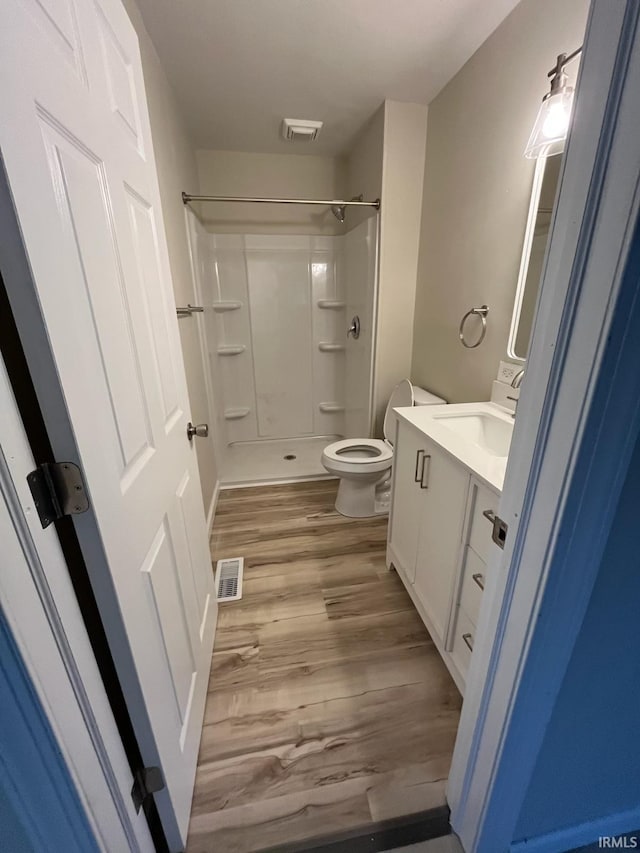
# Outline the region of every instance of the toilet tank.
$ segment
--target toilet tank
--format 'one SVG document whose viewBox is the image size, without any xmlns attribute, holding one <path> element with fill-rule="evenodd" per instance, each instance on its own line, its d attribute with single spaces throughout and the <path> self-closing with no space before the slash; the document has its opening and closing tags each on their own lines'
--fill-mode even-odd
<svg viewBox="0 0 640 853">
<path fill-rule="evenodd" d="M 445 404 L 445 400 L 413 384 L 407 379 L 403 379 L 394 387 L 387 404 L 383 425 L 383 434 L 386 441 L 394 443 L 396 426 L 395 408 L 416 405 L 428 405 Z"/>
<path fill-rule="evenodd" d="M 420 387 L 413 385 L 413 394 L 414 406 L 439 405 L 446 404 L 447 401 Z"/>
</svg>

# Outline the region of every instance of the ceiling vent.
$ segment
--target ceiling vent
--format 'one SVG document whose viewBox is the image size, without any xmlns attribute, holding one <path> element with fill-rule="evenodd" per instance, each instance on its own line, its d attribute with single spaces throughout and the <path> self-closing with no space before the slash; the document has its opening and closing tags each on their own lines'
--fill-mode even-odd
<svg viewBox="0 0 640 853">
<path fill-rule="evenodd" d="M 316 139 L 324 123 L 320 121 L 294 119 L 284 118 L 282 124 L 282 135 L 286 140 L 298 142 L 310 142 Z"/>
</svg>

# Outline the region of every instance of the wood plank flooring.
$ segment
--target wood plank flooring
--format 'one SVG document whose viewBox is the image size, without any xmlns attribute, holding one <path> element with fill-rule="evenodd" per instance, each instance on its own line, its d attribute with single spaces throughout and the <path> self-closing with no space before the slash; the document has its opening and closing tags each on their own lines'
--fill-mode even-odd
<svg viewBox="0 0 640 853">
<path fill-rule="evenodd" d="M 288 842 L 323 836 L 445 804 L 444 793 L 462 700 L 396 573 L 385 567 L 386 518 L 347 519 L 334 512 L 337 481 L 326 481 L 223 491 L 219 499 L 211 543 L 213 558 L 245 556 L 243 599 L 220 606 L 189 834 L 188 853 L 248 853 Z"/>
</svg>

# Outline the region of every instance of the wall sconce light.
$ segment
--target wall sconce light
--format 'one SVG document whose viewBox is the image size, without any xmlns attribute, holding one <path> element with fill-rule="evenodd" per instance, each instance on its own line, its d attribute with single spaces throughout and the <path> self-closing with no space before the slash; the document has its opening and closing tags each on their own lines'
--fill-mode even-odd
<svg viewBox="0 0 640 853">
<path fill-rule="evenodd" d="M 574 96 L 574 89 L 567 84 L 568 79 L 565 69 L 566 65 L 581 53 L 582 46 L 570 54 L 559 54 L 556 64 L 546 75 L 551 78 L 550 90 L 544 97 L 524 153 L 526 157 L 531 159 L 561 153 L 563 149 L 570 122 Z"/>
</svg>

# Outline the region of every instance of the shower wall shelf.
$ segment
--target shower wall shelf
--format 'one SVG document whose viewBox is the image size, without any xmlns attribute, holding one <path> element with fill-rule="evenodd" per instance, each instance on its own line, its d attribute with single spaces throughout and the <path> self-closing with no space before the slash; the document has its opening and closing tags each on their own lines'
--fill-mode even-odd
<svg viewBox="0 0 640 853">
<path fill-rule="evenodd" d="M 319 410 L 323 413 L 339 413 L 344 412 L 345 408 L 342 404 L 334 402 L 324 402 L 319 404 Z"/>
<path fill-rule="evenodd" d="M 341 343 L 321 342 L 318 347 L 321 352 L 340 352 L 345 351 L 345 345 Z"/>
<path fill-rule="evenodd" d="M 238 301 L 220 301 L 212 303 L 212 307 L 215 313 L 224 313 L 240 309 L 243 307 L 243 303 Z"/>
<path fill-rule="evenodd" d="M 250 412 L 250 408 L 246 407 L 242 407 L 244 408 L 226 409 L 224 412 L 224 418 L 227 420 L 236 420 L 241 419 L 247 416 Z"/>
<path fill-rule="evenodd" d="M 242 353 L 246 350 L 246 345 L 222 345 L 217 348 L 217 354 L 221 356 L 231 356 L 238 355 Z"/>
<path fill-rule="evenodd" d="M 346 303 L 343 301 L 322 299 L 317 302 L 318 307 L 322 309 L 335 310 L 340 310 L 346 307 Z"/>
</svg>

